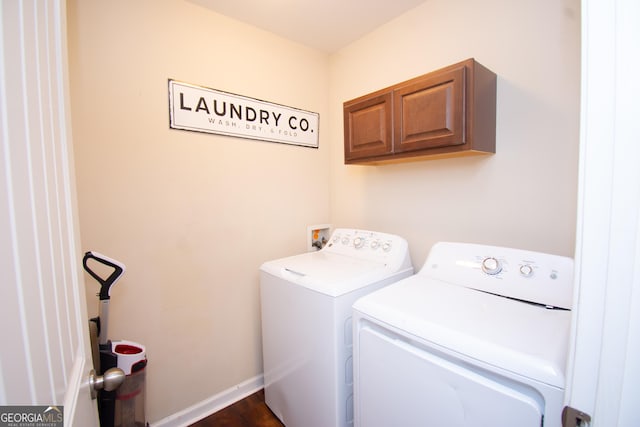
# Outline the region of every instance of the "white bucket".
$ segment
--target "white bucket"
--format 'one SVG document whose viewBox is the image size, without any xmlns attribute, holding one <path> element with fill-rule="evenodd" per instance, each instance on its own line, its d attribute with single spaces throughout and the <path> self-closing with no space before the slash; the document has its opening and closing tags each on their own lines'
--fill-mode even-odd
<svg viewBox="0 0 640 427">
<path fill-rule="evenodd" d="M 126 375 L 130 375 L 139 369 L 143 368 L 146 363 L 140 363 L 146 361 L 146 350 L 144 346 L 138 343 L 124 340 L 120 340 L 118 341 L 112 341 L 112 352 L 117 355 L 117 367 L 123 370 Z"/>
</svg>

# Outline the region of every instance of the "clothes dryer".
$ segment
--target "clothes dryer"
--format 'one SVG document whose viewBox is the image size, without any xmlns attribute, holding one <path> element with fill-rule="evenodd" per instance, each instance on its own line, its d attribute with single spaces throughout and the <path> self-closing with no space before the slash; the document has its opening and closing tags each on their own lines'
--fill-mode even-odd
<svg viewBox="0 0 640 427">
<path fill-rule="evenodd" d="M 322 250 L 266 262 L 260 267 L 260 275 L 265 401 L 274 414 L 288 427 L 348 427 L 353 425 L 352 304 L 360 297 L 413 274 L 407 242 L 399 236 L 384 233 L 351 229 L 337 229 Z"/>
<path fill-rule="evenodd" d="M 423 426 L 472 427 L 560 427 L 571 319 L 573 262 L 570 258 L 500 247 L 455 243 L 438 243 L 432 249 L 423 267 L 417 274 L 359 299 L 354 305 L 354 405 L 356 427 Z"/>
</svg>

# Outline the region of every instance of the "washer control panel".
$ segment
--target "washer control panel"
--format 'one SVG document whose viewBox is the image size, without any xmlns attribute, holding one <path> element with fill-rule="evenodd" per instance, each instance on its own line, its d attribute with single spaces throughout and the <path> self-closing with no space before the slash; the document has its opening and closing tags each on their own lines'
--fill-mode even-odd
<svg viewBox="0 0 640 427">
<path fill-rule="evenodd" d="M 428 274 L 434 278 L 454 284 L 498 295 L 552 307 L 570 309 L 572 305 L 573 293 L 573 259 L 565 257 L 532 251 L 492 246 L 462 243 L 441 242 L 434 245 L 424 266 L 419 274 Z"/>
<path fill-rule="evenodd" d="M 336 229 L 323 250 L 329 252 L 356 257 L 362 259 L 369 259 L 377 261 L 388 262 L 398 258 L 404 258 L 408 256 L 408 245 L 405 239 L 399 236 L 385 233 L 355 229 Z"/>
<path fill-rule="evenodd" d="M 380 233 L 370 232 L 365 232 L 358 230 L 335 232 L 331 239 L 331 244 L 341 245 L 348 248 L 359 249 L 382 250 L 386 252 L 390 251 L 392 249 L 393 245 L 394 236 L 385 236 Z"/>
</svg>

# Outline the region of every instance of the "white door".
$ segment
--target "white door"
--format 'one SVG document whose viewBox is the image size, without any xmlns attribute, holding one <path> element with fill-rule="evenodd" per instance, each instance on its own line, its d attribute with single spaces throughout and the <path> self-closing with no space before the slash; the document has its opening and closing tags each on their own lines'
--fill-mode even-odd
<svg viewBox="0 0 640 427">
<path fill-rule="evenodd" d="M 0 4 L 0 237 L 0 390 L 0 405 L 33 405 L 64 406 L 65 426 L 98 427 L 97 402 L 91 399 L 88 387 L 88 376 L 92 366 L 81 264 L 71 144 L 67 80 L 66 25 L 66 6 L 64 0 L 2 0 Z"/>
<path fill-rule="evenodd" d="M 636 0 L 582 0 L 582 91 L 580 183 L 576 251 L 576 308 L 574 312 L 575 328 L 566 401 L 569 405 L 590 415 L 592 426 L 621 427 L 640 425 L 640 412 L 637 407 L 640 388 L 640 111 L 637 104 L 640 97 L 640 81 L 637 76 L 640 65 L 640 3 Z"/>
<path fill-rule="evenodd" d="M 543 409 L 540 399 L 535 392 L 523 386 L 519 388 L 504 384 L 479 370 L 473 371 L 462 363 L 458 364 L 439 356 L 431 351 L 410 343 L 390 331 L 365 326 L 357 330 L 358 349 L 355 362 L 358 380 L 355 385 L 355 427 L 388 427 L 392 426 L 415 427 L 434 426 L 463 427 L 472 425 L 479 427 L 538 427 L 542 425 Z"/>
</svg>

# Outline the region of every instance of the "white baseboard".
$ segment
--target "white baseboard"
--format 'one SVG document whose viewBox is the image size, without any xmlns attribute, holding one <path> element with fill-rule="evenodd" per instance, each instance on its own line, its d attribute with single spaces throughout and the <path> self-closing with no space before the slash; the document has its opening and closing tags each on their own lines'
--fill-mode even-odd
<svg viewBox="0 0 640 427">
<path fill-rule="evenodd" d="M 262 374 L 260 374 L 198 403 L 149 425 L 152 427 L 186 427 L 250 395 L 264 387 L 264 379 Z"/>
</svg>

